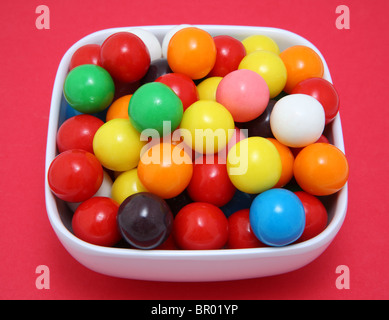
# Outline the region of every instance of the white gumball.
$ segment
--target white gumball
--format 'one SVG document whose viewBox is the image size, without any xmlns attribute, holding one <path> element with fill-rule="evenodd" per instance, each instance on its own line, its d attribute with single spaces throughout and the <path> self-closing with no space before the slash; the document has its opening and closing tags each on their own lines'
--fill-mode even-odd
<svg viewBox="0 0 389 320">
<path fill-rule="evenodd" d="M 163 58 L 167 58 L 167 56 L 168 46 L 171 39 L 174 35 L 176 33 L 180 30 L 189 27 L 191 27 L 191 25 L 187 24 L 182 24 L 174 27 L 168 31 L 163 39 L 162 44 L 162 54 Z"/>
<path fill-rule="evenodd" d="M 325 124 L 325 112 L 320 102 L 311 96 L 303 94 L 291 94 L 282 98 L 275 104 L 270 117 L 270 124 L 273 135 L 278 141 L 287 146 L 298 148 L 306 146 L 315 142 L 319 139 L 323 132 Z"/>
<path fill-rule="evenodd" d="M 132 28 L 127 31 L 131 33 L 132 33 L 139 37 L 145 44 L 149 52 L 151 61 L 158 59 L 162 57 L 162 50 L 161 45 L 157 37 L 152 33 L 151 32 L 141 28 Z"/>
</svg>

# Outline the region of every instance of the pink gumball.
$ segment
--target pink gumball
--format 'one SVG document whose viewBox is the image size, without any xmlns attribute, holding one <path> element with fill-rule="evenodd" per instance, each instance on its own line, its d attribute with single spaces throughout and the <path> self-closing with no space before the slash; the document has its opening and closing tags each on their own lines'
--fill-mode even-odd
<svg viewBox="0 0 389 320">
<path fill-rule="evenodd" d="M 216 93 L 216 101 L 220 103 L 229 110 L 235 122 L 246 122 L 254 119 L 261 115 L 266 108 L 269 101 L 269 89 L 264 79 L 256 72 L 246 69 L 239 69 L 228 74 L 222 79 L 218 86 Z"/>
</svg>

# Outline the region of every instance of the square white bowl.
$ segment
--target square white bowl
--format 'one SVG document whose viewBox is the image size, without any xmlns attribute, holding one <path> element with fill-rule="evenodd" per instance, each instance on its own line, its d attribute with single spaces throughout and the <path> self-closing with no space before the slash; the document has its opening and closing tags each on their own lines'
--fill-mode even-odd
<svg viewBox="0 0 389 320">
<path fill-rule="evenodd" d="M 117 277 L 145 280 L 166 281 L 224 281 L 269 276 L 293 271 L 306 265 L 315 259 L 329 246 L 341 227 L 346 216 L 348 193 L 347 184 L 336 194 L 326 198 L 324 203 L 328 211 L 329 221 L 327 228 L 317 236 L 307 241 L 282 247 L 271 247 L 247 249 L 195 250 L 144 250 L 121 248 L 110 248 L 90 244 L 79 239 L 70 230 L 71 212 L 63 201 L 57 199 L 52 193 L 48 185 L 47 172 L 50 164 L 56 155 L 56 133 L 58 128 L 61 105 L 65 103 L 62 97 L 63 87 L 70 60 L 74 52 L 81 46 L 92 43 L 100 44 L 110 35 L 116 32 L 129 30 L 129 27 L 107 29 L 90 34 L 77 42 L 66 52 L 61 61 L 56 76 L 52 96 L 47 140 L 45 180 L 45 192 L 47 213 L 51 224 L 60 241 L 69 253 L 84 266 L 99 273 Z M 213 36 L 226 34 L 241 40 L 250 35 L 259 34 L 267 35 L 276 41 L 281 51 L 293 45 L 304 45 L 312 48 L 318 53 L 324 64 L 324 79 L 332 81 L 325 59 L 314 45 L 299 35 L 281 29 L 262 27 L 206 25 L 197 25 L 207 31 Z M 325 133 L 330 142 L 344 152 L 343 136 L 339 113 L 334 120 L 327 128 Z M 142 26 L 142 28 L 155 34 L 161 43 L 165 34 L 175 26 Z"/>
</svg>

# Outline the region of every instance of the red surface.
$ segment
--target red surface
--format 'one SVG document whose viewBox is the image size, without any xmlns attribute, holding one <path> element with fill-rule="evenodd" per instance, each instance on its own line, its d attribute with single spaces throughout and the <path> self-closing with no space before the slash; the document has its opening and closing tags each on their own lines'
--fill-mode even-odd
<svg viewBox="0 0 389 320">
<path fill-rule="evenodd" d="M 272 0 L 230 1 L 226 0 L 170 1 L 103 1 L 97 0 L 69 1 L 20 1 L 2 0 L 0 13 L 1 65 L 0 97 L 3 114 L 0 120 L 1 161 L 0 174 L 1 211 L 0 216 L 0 299 L 333 299 L 389 299 L 389 275 L 388 234 L 389 224 L 387 186 L 389 148 L 385 146 L 388 138 L 387 74 L 388 30 L 387 25 L 388 1 L 339 0 L 313 1 Z M 300 34 L 315 44 L 325 57 L 341 100 L 340 111 L 344 134 L 346 152 L 350 166 L 348 213 L 344 225 L 330 247 L 316 260 L 302 269 L 283 275 L 248 280 L 212 283 L 167 283 L 117 279 L 92 272 L 75 261 L 61 245 L 50 226 L 46 213 L 44 198 L 44 161 L 49 108 L 54 79 L 61 57 L 72 44 L 86 35 L 98 30 L 115 27 L 182 23 L 197 24 L 224 24 L 278 27 Z M 34 24 L 38 16 L 34 11 L 41 3 L 50 7 L 50 30 L 38 30 Z M 350 8 L 350 30 L 336 29 L 336 7 L 343 4 Z M 37 289 L 35 282 L 38 276 L 35 272 L 38 265 L 46 265 L 50 272 L 50 289 Z M 337 289 L 336 282 L 338 275 L 335 268 L 345 264 L 350 270 L 350 289 Z"/>
</svg>

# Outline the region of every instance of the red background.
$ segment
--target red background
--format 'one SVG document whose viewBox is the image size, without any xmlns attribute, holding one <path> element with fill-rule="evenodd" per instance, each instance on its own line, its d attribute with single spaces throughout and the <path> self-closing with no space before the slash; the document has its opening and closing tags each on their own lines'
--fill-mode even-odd
<svg viewBox="0 0 389 320">
<path fill-rule="evenodd" d="M 3 113 L 0 119 L 1 162 L 0 171 L 0 298 L 5 299 L 376 299 L 389 298 L 388 253 L 388 231 L 389 227 L 387 186 L 389 149 L 386 145 L 388 109 L 387 102 L 387 66 L 388 38 L 387 17 L 389 6 L 388 0 L 365 1 L 313 0 L 247 0 L 243 1 L 215 0 L 179 1 L 175 0 L 141 1 L 62 0 L 26 1 L 2 0 L 0 7 L 0 59 L 1 63 L 0 102 Z M 343 126 L 346 152 L 350 166 L 348 213 L 344 225 L 331 245 L 319 258 L 302 269 L 282 275 L 248 280 L 205 283 L 170 283 L 120 279 L 98 274 L 85 268 L 72 258 L 62 246 L 51 228 L 46 214 L 44 194 L 44 161 L 49 109 L 53 83 L 60 59 L 70 46 L 84 36 L 98 30 L 115 27 L 172 24 L 182 23 L 266 26 L 286 29 L 301 35 L 316 45 L 325 57 L 341 100 L 340 112 Z M 36 276 L 35 270 L 38 265 L 48 265 L 50 272 L 50 290 L 38 290 L 35 285 Z M 38 16 L 34 10 L 43 3 L 50 8 L 50 30 L 38 30 L 34 24 Z M 350 30 L 338 30 L 335 25 L 337 5 L 347 5 L 350 10 Z M 350 289 L 337 290 L 335 282 L 338 275 L 335 271 L 338 265 L 347 265 L 350 271 Z"/>
</svg>

